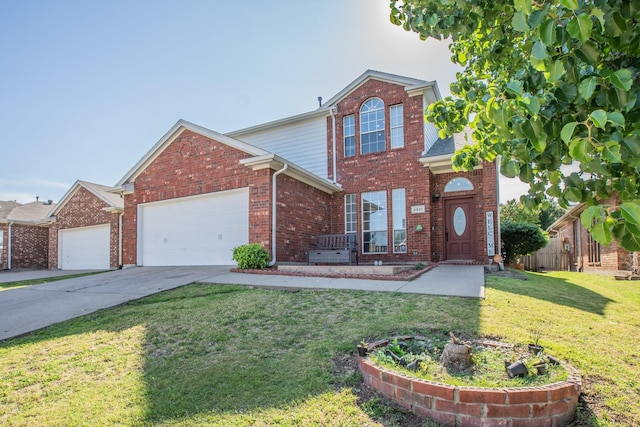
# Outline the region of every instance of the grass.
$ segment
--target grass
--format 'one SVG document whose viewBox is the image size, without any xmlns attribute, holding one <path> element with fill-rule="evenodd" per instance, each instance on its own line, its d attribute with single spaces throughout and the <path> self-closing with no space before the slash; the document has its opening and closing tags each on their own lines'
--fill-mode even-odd
<svg viewBox="0 0 640 427">
<path fill-rule="evenodd" d="M 85 273 L 74 274 L 59 276 L 45 278 L 39 279 L 18 281 L 10 282 L 6 282 L 0 283 L 0 291 L 9 289 L 13 289 L 35 285 L 40 284 L 48 283 L 66 279 L 98 274 L 108 271 L 109 270 L 104 270 L 106 271 L 101 271 Z"/>
<path fill-rule="evenodd" d="M 640 424 L 640 360 L 637 337 L 640 324 L 640 285 L 636 282 L 618 282 L 603 277 L 574 273 L 527 274 L 528 281 L 502 277 L 487 276 L 486 300 L 401 294 L 331 290 L 273 291 L 244 287 L 194 284 L 49 327 L 27 336 L 0 343 L 0 424 L 13 426 L 116 425 L 200 426 L 329 425 L 337 426 L 400 425 L 397 409 L 376 397 L 358 400 L 361 381 L 357 373 L 339 373 L 333 360 L 353 351 L 362 338 L 372 339 L 434 330 L 471 336 L 488 335 L 519 343 L 529 342 L 529 330 L 538 326 L 543 332 L 540 342 L 547 352 L 568 361 L 580 370 L 584 379 L 585 401 L 578 416 L 580 424 L 596 426 Z"/>
</svg>

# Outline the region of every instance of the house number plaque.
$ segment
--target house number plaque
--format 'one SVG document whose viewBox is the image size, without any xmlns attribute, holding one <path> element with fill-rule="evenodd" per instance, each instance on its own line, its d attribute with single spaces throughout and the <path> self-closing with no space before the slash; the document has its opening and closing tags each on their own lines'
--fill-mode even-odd
<svg viewBox="0 0 640 427">
<path fill-rule="evenodd" d="M 415 206 L 411 206 L 411 213 L 413 214 L 424 213 L 426 212 L 426 208 L 425 205 L 413 205 Z"/>
</svg>

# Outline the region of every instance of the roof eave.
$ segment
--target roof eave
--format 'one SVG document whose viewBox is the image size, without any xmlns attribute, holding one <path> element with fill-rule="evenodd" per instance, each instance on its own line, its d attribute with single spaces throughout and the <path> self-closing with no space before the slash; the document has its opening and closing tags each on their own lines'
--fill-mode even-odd
<svg viewBox="0 0 640 427">
<path fill-rule="evenodd" d="M 424 167 L 429 169 L 435 175 L 439 174 L 455 172 L 453 168 L 452 158 L 454 153 L 429 157 L 423 157 L 419 159 L 420 162 Z M 474 167 L 474 170 L 482 169 L 482 163 Z"/>
<path fill-rule="evenodd" d="M 286 124 L 291 124 L 317 117 L 325 117 L 330 115 L 330 109 L 323 106 L 316 110 L 301 114 L 253 126 L 241 129 L 226 133 L 225 135 L 231 137 L 236 138 L 246 134 L 257 132 L 280 126 Z"/>
<path fill-rule="evenodd" d="M 252 170 L 268 169 L 281 170 L 286 163 L 288 167 L 284 174 L 289 176 L 299 181 L 318 189 L 326 193 L 331 194 L 342 191 L 342 187 L 339 185 L 316 175 L 274 154 L 267 154 L 269 155 L 258 156 L 244 159 L 239 161 L 243 165 L 252 168 Z"/>
</svg>

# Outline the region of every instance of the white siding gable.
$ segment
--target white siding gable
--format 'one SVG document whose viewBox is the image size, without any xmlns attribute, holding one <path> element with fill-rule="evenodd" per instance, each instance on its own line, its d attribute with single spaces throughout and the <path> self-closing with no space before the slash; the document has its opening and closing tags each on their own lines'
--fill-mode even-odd
<svg viewBox="0 0 640 427">
<path fill-rule="evenodd" d="M 424 153 L 426 153 L 431 149 L 433 145 L 439 138 L 438 131 L 434 124 L 430 123 L 423 119 L 423 128 L 425 148 Z M 423 112 L 429 106 L 429 102 L 425 94 L 423 97 Z"/>
<path fill-rule="evenodd" d="M 327 123 L 326 116 L 322 115 L 281 125 L 244 132 L 240 131 L 230 133 L 234 138 L 275 154 L 323 178 L 328 178 Z"/>
</svg>

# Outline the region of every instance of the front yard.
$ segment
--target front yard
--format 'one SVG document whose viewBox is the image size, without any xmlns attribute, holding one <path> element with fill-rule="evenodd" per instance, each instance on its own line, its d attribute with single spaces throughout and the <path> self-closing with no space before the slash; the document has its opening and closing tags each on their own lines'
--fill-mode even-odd
<svg viewBox="0 0 640 427">
<path fill-rule="evenodd" d="M 359 374 L 345 367 L 359 340 L 398 334 L 419 334 L 426 330 L 453 331 L 462 336 L 490 336 L 517 343 L 528 343 L 530 328 L 542 329 L 541 343 L 549 353 L 564 359 L 580 370 L 584 381 L 584 401 L 577 418 L 584 425 L 640 425 L 640 345 L 640 283 L 575 273 L 526 274 L 527 280 L 496 275 L 487 276 L 486 300 L 370 292 L 304 290 L 297 292 L 273 291 L 243 287 L 196 284 L 59 324 L 27 336 L 0 343 L 0 424 L 16 426 L 123 425 L 400 425 L 405 423 L 404 413 L 363 390 Z"/>
</svg>

